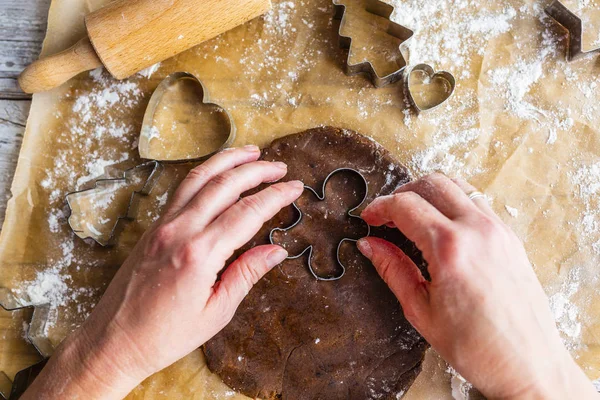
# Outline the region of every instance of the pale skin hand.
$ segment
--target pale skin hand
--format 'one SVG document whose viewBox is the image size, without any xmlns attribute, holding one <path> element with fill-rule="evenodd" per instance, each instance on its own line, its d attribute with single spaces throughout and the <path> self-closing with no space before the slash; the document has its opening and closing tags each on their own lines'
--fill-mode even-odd
<svg viewBox="0 0 600 400">
<path fill-rule="evenodd" d="M 254 247 L 228 266 L 218 281 L 217 276 L 234 252 L 250 240 L 265 222 L 298 198 L 304 189 L 300 181 L 273 184 L 259 193 L 240 199 L 240 195 L 262 183 L 276 181 L 284 177 L 287 171 L 285 164 L 257 161 L 261 152 L 254 146 L 221 152 L 192 171 L 175 193 L 163 217 L 144 234 L 107 289 L 102 299 L 82 327 L 66 339 L 22 399 L 119 399 L 124 397 L 145 378 L 166 367 L 198 348 L 228 324 L 240 303 L 252 287 L 265 273 L 285 259 L 287 252 L 279 246 L 271 245 Z"/>
<path fill-rule="evenodd" d="M 241 301 L 256 281 L 286 257 L 286 252 L 278 246 L 263 246 L 252 249 L 229 266 L 217 283 L 217 275 L 233 252 L 251 238 L 265 221 L 298 198 L 304 188 L 300 182 L 276 184 L 247 200 L 237 201 L 240 194 L 261 183 L 281 179 L 286 171 L 283 165 L 256 161 L 260 154 L 256 147 L 223 152 L 192 172 L 175 194 L 164 217 L 144 235 L 107 290 L 105 295 L 85 324 L 63 343 L 22 399 L 118 399 L 123 397 L 146 377 L 169 365 L 197 348 L 227 324 Z M 475 190 L 463 181 L 452 182 L 439 174 L 402 187 L 395 195 L 379 198 L 364 211 L 363 217 L 370 224 L 396 226 L 418 245 L 428 262 L 432 281 L 426 282 L 414 264 L 394 245 L 379 239 L 369 238 L 359 241 L 359 248 L 373 263 L 402 303 L 407 318 L 455 368 L 490 398 L 563 398 L 592 399 L 598 398 L 589 382 L 562 345 L 543 291 L 533 272 L 520 242 L 481 198 L 472 203 L 464 193 Z"/>
<path fill-rule="evenodd" d="M 378 198 L 365 209 L 361 216 L 371 225 L 396 227 L 417 245 L 428 263 L 431 282 L 425 280 L 413 262 L 396 246 L 381 239 L 365 238 L 358 242 L 359 249 L 374 265 L 400 301 L 407 318 L 438 352 L 460 373 L 490 399 L 599 399 L 587 377 L 576 364 L 562 343 L 549 307 L 547 298 L 532 268 L 520 241 L 492 210 L 485 199 L 470 200 L 467 194 L 476 190 L 461 179 L 453 181 L 439 173 L 403 186 L 392 195 Z"/>
</svg>

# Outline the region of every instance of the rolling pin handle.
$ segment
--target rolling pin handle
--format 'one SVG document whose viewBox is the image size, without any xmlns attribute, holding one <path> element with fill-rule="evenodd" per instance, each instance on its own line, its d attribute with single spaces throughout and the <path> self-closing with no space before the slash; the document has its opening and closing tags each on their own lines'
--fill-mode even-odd
<svg viewBox="0 0 600 400">
<path fill-rule="evenodd" d="M 94 69 L 103 65 L 100 59 L 96 53 L 88 37 L 85 37 L 70 48 L 59 53 L 39 60 L 34 62 L 26 68 L 20 75 L 18 79 L 19 84 L 22 90 L 27 93 L 36 93 L 52 89 L 59 86 L 73 77 L 83 72 Z"/>
</svg>

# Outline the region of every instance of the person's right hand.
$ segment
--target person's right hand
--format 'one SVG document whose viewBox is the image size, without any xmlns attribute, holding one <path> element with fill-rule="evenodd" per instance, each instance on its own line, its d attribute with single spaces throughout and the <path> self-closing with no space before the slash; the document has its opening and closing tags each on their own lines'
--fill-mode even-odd
<svg viewBox="0 0 600 400">
<path fill-rule="evenodd" d="M 591 383 L 576 364 L 562 343 L 545 294 L 531 266 L 521 242 L 492 210 L 484 198 L 471 200 L 467 194 L 476 190 L 463 180 L 451 180 L 443 175 L 434 174 L 401 187 L 394 194 L 376 199 L 362 212 L 362 218 L 372 226 L 388 225 L 397 227 L 421 250 L 428 265 L 431 281 L 426 281 L 416 266 L 399 248 L 384 240 L 370 237 L 359 240 L 358 246 L 362 253 L 371 260 L 380 274 L 398 298 L 407 318 L 432 346 L 461 374 L 489 398 L 598 399 Z"/>
</svg>

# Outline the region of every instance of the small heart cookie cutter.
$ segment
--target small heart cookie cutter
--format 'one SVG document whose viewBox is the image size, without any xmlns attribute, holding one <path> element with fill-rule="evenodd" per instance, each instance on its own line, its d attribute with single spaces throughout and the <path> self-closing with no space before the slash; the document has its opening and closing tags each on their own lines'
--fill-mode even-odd
<svg viewBox="0 0 600 400">
<path fill-rule="evenodd" d="M 427 64 L 418 64 L 406 69 L 404 73 L 404 81 L 408 100 L 412 106 L 413 106 L 417 113 L 432 111 L 443 105 L 445 103 L 452 97 L 456 87 L 456 81 L 454 77 L 450 72 L 444 71 L 440 71 L 436 72 L 433 67 Z M 447 97 L 437 104 L 430 106 L 419 105 L 413 96 L 411 88 L 412 88 L 412 82 L 411 80 L 412 72 L 420 71 L 426 74 L 430 79 L 434 79 L 435 77 L 439 77 L 445 80 L 448 86 L 448 90 Z"/>
<path fill-rule="evenodd" d="M 351 64 L 351 51 L 352 37 L 344 35 L 342 32 L 346 27 L 346 5 L 339 3 L 339 0 L 333 0 L 334 10 L 334 19 L 341 21 L 338 32 L 340 40 L 340 47 L 349 51 L 346 63 L 346 75 L 367 74 L 375 87 L 379 88 L 401 80 L 403 72 L 407 65 L 405 54 L 406 52 L 406 42 L 414 35 L 413 31 L 389 19 L 394 10 L 394 7 L 380 0 L 368 0 L 366 6 L 366 11 L 389 20 L 388 34 L 403 41 L 399 47 L 401 55 L 396 60 L 400 68 L 385 76 L 380 76 L 376 71 L 372 63 L 368 61 L 356 64 Z"/>
<path fill-rule="evenodd" d="M 137 214 L 140 196 L 148 196 L 158 181 L 164 169 L 163 165 L 157 161 L 151 161 L 139 165 L 124 171 L 121 177 L 96 179 L 93 188 L 72 192 L 66 195 L 66 201 L 71 214 L 68 219 L 69 226 L 74 233 L 82 239 L 91 239 L 103 247 L 107 247 L 115 244 L 115 240 L 124 227 L 124 223 L 135 219 Z M 97 189 L 99 185 L 114 184 L 121 182 L 127 182 L 130 175 L 137 171 L 149 171 L 148 177 L 139 191 L 135 191 L 131 194 L 125 216 L 119 216 L 111 231 L 105 240 L 101 233 L 96 233 L 90 229 L 85 229 L 74 221 L 73 215 L 77 198 L 85 195 Z"/>
<path fill-rule="evenodd" d="M 163 163 L 170 164 L 175 164 L 199 162 L 204 161 L 213 155 L 227 148 L 231 147 L 235 140 L 236 136 L 236 128 L 231 115 L 225 108 L 211 101 L 209 93 L 203 82 L 194 75 L 186 72 L 176 72 L 166 77 L 158 86 L 152 95 L 144 115 L 140 137 L 138 145 L 138 150 L 141 158 L 146 159 L 155 159 L 150 156 L 150 142 L 155 129 L 154 122 L 155 114 L 165 94 L 176 82 L 184 80 L 190 80 L 199 85 L 202 91 L 202 104 L 213 105 L 219 108 L 225 115 L 229 125 L 229 134 L 227 138 L 220 148 L 208 154 L 199 157 L 187 159 L 165 160 L 157 160 Z"/>
<path fill-rule="evenodd" d="M 312 193 L 319 201 L 323 201 L 326 197 L 325 193 L 326 187 L 330 179 L 339 173 L 346 172 L 350 172 L 358 175 L 364 183 L 365 187 L 365 195 L 359 204 L 346 213 L 350 217 L 361 221 L 367 226 L 367 232 L 366 237 L 370 236 L 371 230 L 370 226 L 359 216 L 354 214 L 365 202 L 368 196 L 368 183 L 363 174 L 356 170 L 351 168 L 340 168 L 331 172 L 324 180 L 321 189 L 321 194 L 309 186 L 305 185 L 304 188 Z M 337 263 L 341 268 L 341 273 L 337 275 L 329 277 L 321 277 L 315 271 L 312 264 L 312 255 L 314 246 L 312 244 L 308 246 L 297 255 L 289 256 L 285 259 L 298 259 L 308 252 L 308 269 L 315 279 L 319 281 L 336 281 L 342 278 L 346 272 L 346 268 L 340 258 L 340 250 L 342 245 L 347 242 L 355 243 L 359 240 L 348 238 L 342 238 L 338 244 L 336 252 Z M 298 213 L 298 218 L 293 224 L 285 228 L 275 228 L 270 231 L 269 236 L 269 240 L 271 244 L 276 244 L 273 237 L 275 232 L 287 232 L 294 228 L 302 222 L 303 217 L 303 213 L 294 201 L 292 205 Z"/>
<path fill-rule="evenodd" d="M 588 51 L 583 51 L 583 22 L 581 18 L 567 7 L 559 0 L 556 0 L 545 9 L 545 12 L 568 31 L 567 61 L 571 61 L 579 59 L 593 53 L 600 51 L 600 47 L 593 48 Z"/>
</svg>

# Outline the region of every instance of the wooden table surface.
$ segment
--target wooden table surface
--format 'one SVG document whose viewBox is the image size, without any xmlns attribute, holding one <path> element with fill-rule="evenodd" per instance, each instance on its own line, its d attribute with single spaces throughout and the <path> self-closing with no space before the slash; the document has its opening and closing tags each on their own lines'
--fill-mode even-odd
<svg viewBox="0 0 600 400">
<path fill-rule="evenodd" d="M 21 92 L 15 79 L 23 68 L 38 57 L 45 34 L 50 0 L 0 0 L 0 224 L 4 221 L 6 204 L 10 196 L 10 186 L 13 178 L 32 97 Z M 30 312 L 24 311 L 10 313 L 0 309 L 0 371 L 5 371 L 10 378 L 19 370 L 34 363 L 38 358 L 34 350 L 22 338 L 23 322 L 27 320 Z"/>
</svg>

